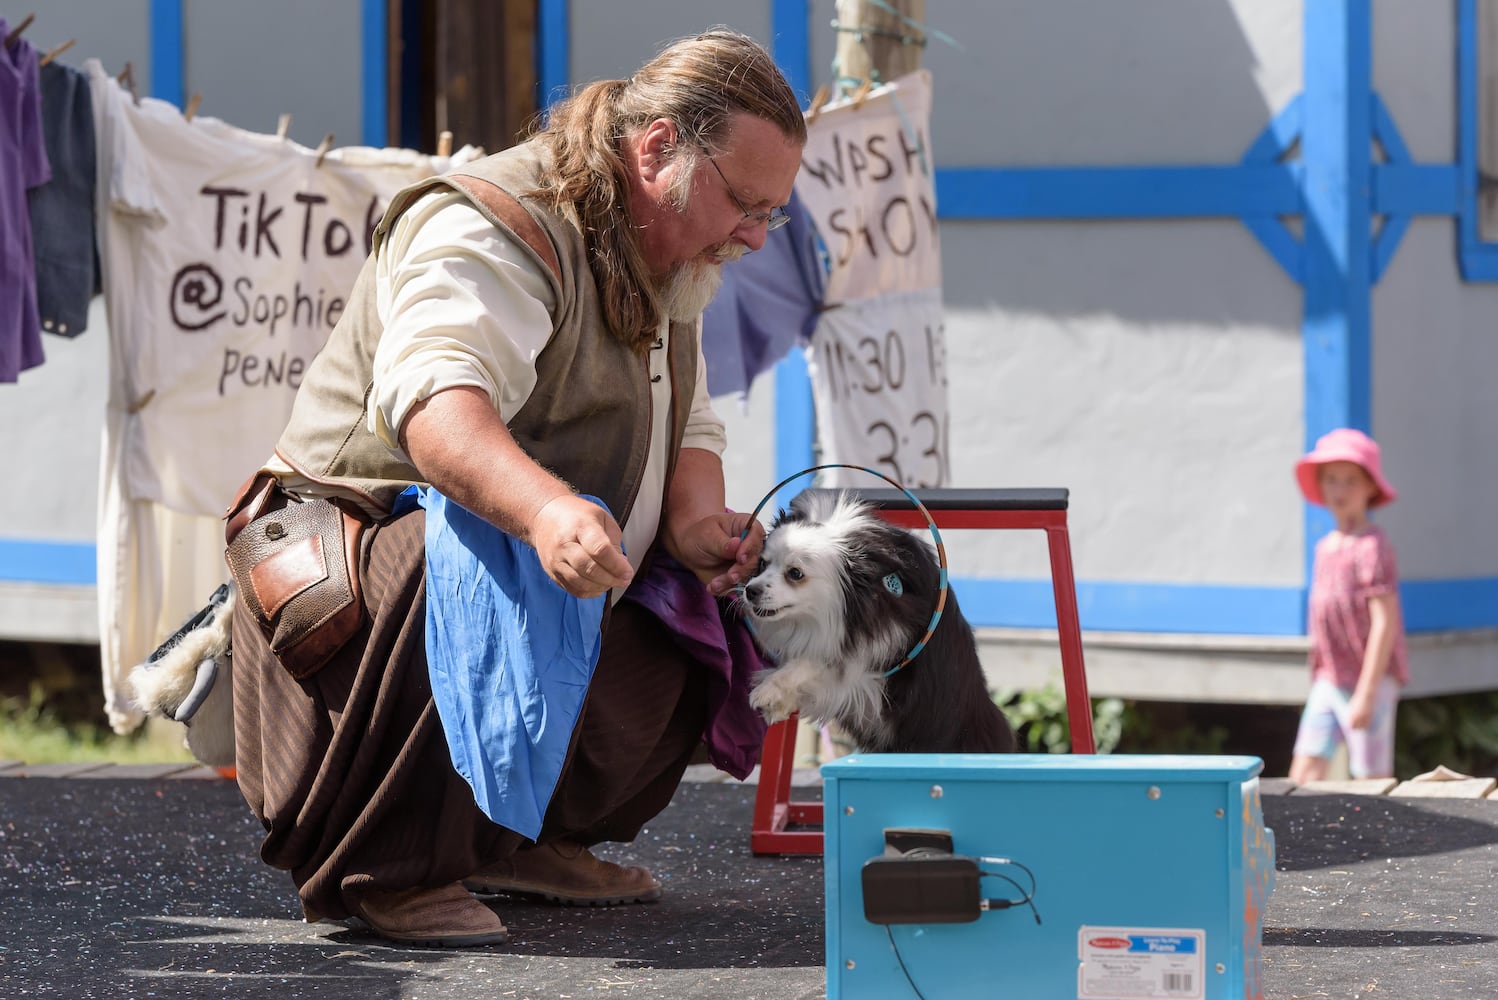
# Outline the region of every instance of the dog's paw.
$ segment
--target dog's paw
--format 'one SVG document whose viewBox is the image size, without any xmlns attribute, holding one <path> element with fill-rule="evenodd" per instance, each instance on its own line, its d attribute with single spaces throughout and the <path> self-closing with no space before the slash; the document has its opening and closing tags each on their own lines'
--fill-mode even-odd
<svg viewBox="0 0 1498 1000">
<path fill-rule="evenodd" d="M 798 700 L 793 686 L 788 683 L 784 673 L 777 670 L 762 674 L 757 678 L 749 697 L 750 705 L 756 710 L 770 723 L 782 722 L 798 711 Z"/>
</svg>

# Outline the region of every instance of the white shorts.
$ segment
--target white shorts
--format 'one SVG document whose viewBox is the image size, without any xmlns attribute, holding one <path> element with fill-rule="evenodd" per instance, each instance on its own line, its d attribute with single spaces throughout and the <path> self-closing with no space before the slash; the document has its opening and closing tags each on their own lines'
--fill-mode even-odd
<svg viewBox="0 0 1498 1000">
<path fill-rule="evenodd" d="M 1314 682 L 1302 715 L 1294 748 L 1294 755 L 1330 759 L 1341 742 L 1347 744 L 1349 771 L 1352 777 L 1392 776 L 1394 772 L 1394 745 L 1395 723 L 1400 686 L 1394 679 L 1385 676 L 1376 690 L 1373 717 L 1367 729 L 1356 730 L 1347 725 L 1352 691 L 1340 688 L 1330 680 L 1320 679 Z"/>
</svg>

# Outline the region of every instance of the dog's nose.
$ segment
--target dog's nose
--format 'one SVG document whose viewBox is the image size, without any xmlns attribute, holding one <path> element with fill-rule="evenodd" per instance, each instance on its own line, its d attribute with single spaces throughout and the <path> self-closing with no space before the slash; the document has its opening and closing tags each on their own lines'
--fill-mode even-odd
<svg viewBox="0 0 1498 1000">
<path fill-rule="evenodd" d="M 756 583 L 750 583 L 746 588 L 746 595 L 751 602 L 758 603 L 762 596 L 764 591 L 764 585 Z"/>
</svg>

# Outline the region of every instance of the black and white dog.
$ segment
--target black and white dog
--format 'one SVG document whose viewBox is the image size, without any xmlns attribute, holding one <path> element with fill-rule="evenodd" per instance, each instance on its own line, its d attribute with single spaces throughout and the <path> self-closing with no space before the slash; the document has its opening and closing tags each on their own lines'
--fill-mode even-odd
<svg viewBox="0 0 1498 1000">
<path fill-rule="evenodd" d="M 841 492 L 813 491 L 800 494 L 776 520 L 766 540 L 758 572 L 742 589 L 749 620 L 758 642 L 780 666 L 757 675 L 749 701 L 771 723 L 798 711 L 804 719 L 839 723 L 866 752 L 1013 752 L 1016 747 L 1015 733 L 987 690 L 972 629 L 963 617 L 950 587 L 942 616 L 924 648 L 913 660 L 887 677 L 925 635 L 938 598 L 941 571 L 933 548 L 925 541 L 880 519 L 870 508 Z"/>
</svg>

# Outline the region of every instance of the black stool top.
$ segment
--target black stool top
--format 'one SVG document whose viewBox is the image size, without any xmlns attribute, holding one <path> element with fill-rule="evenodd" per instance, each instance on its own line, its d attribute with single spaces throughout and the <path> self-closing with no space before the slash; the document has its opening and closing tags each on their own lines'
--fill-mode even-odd
<svg viewBox="0 0 1498 1000">
<path fill-rule="evenodd" d="M 1068 508 L 1069 490 L 1065 488 L 940 488 L 936 489 L 915 489 L 911 491 L 929 510 L 1064 510 Z M 826 488 L 815 488 L 804 492 L 813 493 L 828 493 L 845 492 L 877 509 L 916 509 L 907 496 L 899 490 L 890 488 L 849 488 L 842 490 Z"/>
</svg>

